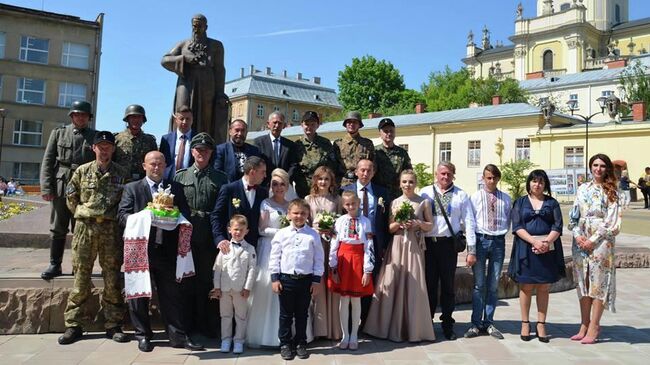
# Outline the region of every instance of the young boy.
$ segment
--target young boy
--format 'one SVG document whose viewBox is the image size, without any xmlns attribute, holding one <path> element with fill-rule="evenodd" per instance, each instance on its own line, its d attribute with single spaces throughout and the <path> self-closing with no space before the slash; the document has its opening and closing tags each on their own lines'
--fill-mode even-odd
<svg viewBox="0 0 650 365">
<path fill-rule="evenodd" d="M 228 230 L 231 236 L 231 248 L 227 254 L 220 252 L 216 259 L 214 270 L 214 288 L 210 292 L 210 298 L 220 299 L 221 327 L 222 342 L 220 352 L 225 353 L 229 352 L 234 339 L 233 353 L 238 354 L 243 353 L 243 348 L 247 323 L 248 304 L 247 299 L 253 286 L 255 278 L 256 256 L 254 247 L 247 243 L 244 238 L 249 231 L 246 217 L 242 215 L 234 215 L 230 220 Z M 232 332 L 233 310 L 235 315 L 236 328 L 234 338 Z"/>
<path fill-rule="evenodd" d="M 319 234 L 312 228 L 306 224 L 307 217 L 310 211 L 310 207 L 304 199 L 295 199 L 288 206 L 288 218 L 291 222 L 289 226 L 278 231 L 273 239 L 269 262 L 273 292 L 279 293 L 280 307 L 280 322 L 279 337 L 281 348 L 281 357 L 285 360 L 292 360 L 296 354 L 301 360 L 309 357 L 306 347 L 306 334 L 307 316 L 311 295 L 317 295 L 320 289 L 320 281 L 324 271 L 324 253 Z M 295 336 L 291 337 L 291 328 L 295 317 Z"/>
</svg>

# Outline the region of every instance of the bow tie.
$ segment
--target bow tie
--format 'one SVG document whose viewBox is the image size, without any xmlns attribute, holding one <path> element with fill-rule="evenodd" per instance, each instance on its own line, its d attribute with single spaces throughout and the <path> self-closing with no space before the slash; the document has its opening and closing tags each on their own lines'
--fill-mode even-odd
<svg viewBox="0 0 650 365">
<path fill-rule="evenodd" d="M 247 191 L 253 190 L 257 189 L 257 186 L 255 185 L 248 185 L 247 187 Z"/>
<path fill-rule="evenodd" d="M 237 246 L 241 247 L 241 242 L 231 241 L 231 244 Z"/>
</svg>

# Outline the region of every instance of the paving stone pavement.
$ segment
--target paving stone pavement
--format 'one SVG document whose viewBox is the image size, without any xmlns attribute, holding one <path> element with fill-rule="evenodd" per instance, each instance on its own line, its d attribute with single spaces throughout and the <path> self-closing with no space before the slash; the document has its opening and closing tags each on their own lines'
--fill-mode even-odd
<svg viewBox="0 0 650 365">
<path fill-rule="evenodd" d="M 647 280 L 650 274 L 650 269 L 618 269 L 617 274 L 617 313 L 604 312 L 600 342 L 594 345 L 582 345 L 568 339 L 578 330 L 579 310 L 575 290 L 551 294 L 548 317 L 547 331 L 551 336 L 551 343 L 545 344 L 535 340 L 523 342 L 519 339 L 520 321 L 518 299 L 500 300 L 496 313 L 496 325 L 504 332 L 505 340 L 497 340 L 487 336 L 470 339 L 461 338 L 456 341 L 447 341 L 443 339 L 440 328 L 436 323 L 436 334 L 439 340 L 432 343 L 396 343 L 364 337 L 357 352 L 337 350 L 333 342 L 321 340 L 310 345 L 311 357 L 307 360 L 295 359 L 293 363 L 306 365 L 329 364 L 349 365 L 356 364 L 390 365 L 407 364 L 480 364 L 484 365 L 545 364 L 561 365 L 570 364 L 623 364 L 628 365 L 647 364 L 650 356 L 650 307 L 646 304 L 650 295 L 650 285 Z M 170 348 L 162 342 L 150 353 L 139 353 L 135 340 L 127 344 L 118 344 L 104 338 L 102 333 L 85 334 L 83 340 L 68 346 L 59 346 L 56 340 L 59 334 L 0 336 L 0 364 L 6 365 L 13 364 L 108 364 L 112 365 L 127 364 L 259 364 L 268 365 L 289 363 L 282 360 L 278 351 L 247 349 L 243 355 L 222 354 L 218 352 L 218 340 L 207 341 L 208 352 L 194 352 Z M 458 306 L 455 316 L 457 322 L 456 331 L 459 336 L 467 329 L 471 313 L 469 305 Z"/>
</svg>

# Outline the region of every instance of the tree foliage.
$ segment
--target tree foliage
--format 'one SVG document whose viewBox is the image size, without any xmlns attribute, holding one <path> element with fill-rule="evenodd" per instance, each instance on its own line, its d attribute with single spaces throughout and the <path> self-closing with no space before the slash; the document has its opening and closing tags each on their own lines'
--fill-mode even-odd
<svg viewBox="0 0 650 365">
<path fill-rule="evenodd" d="M 414 166 L 414 171 L 416 175 L 417 181 L 417 187 L 421 189 L 422 188 L 429 185 L 432 185 L 433 181 L 433 174 L 429 171 L 431 167 L 423 163 L 419 163 Z"/>
<path fill-rule="evenodd" d="M 397 104 L 391 107 L 383 107 L 379 109 L 379 112 L 386 116 L 392 116 L 410 114 L 414 114 L 416 104 L 421 103 L 425 103 L 424 95 L 418 91 L 410 89 L 405 89 L 400 94 L 400 98 Z"/>
<path fill-rule="evenodd" d="M 630 102 L 637 102 L 641 101 L 646 103 L 646 105 L 650 106 L 650 75 L 648 75 L 648 67 L 643 65 L 640 61 L 636 60 L 630 68 L 623 71 L 620 81 L 625 90 L 627 99 Z"/>
<path fill-rule="evenodd" d="M 340 101 L 345 110 L 356 110 L 364 114 L 392 108 L 399 104 L 405 88 L 403 77 L 399 71 L 389 62 L 384 60 L 380 61 L 370 55 L 359 58 L 353 58 L 352 64 L 339 71 L 338 84 Z"/>
<path fill-rule="evenodd" d="M 527 171 L 537 166 L 528 159 L 522 159 L 515 161 L 510 161 L 503 164 L 499 167 L 501 171 L 502 175 L 501 181 L 507 184 L 509 193 L 513 200 L 514 200 L 524 195 L 525 188 L 524 185 L 527 178 Z"/>
<path fill-rule="evenodd" d="M 458 71 L 453 71 L 447 66 L 444 71 L 431 73 L 429 77 L 429 81 L 422 86 L 423 94 L 429 111 L 437 111 L 464 108 L 468 107 L 471 103 L 475 103 L 479 105 L 490 105 L 492 101 L 492 97 L 496 95 L 501 95 L 503 103 L 512 103 L 527 102 L 528 98 L 526 91 L 521 88 L 516 80 L 508 78 L 500 80 L 493 77 L 474 79 L 466 68 L 462 68 Z"/>
</svg>

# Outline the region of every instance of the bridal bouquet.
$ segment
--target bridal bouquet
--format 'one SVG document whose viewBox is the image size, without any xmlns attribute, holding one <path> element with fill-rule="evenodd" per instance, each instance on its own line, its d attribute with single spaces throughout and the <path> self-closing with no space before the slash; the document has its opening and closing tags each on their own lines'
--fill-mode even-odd
<svg viewBox="0 0 650 365">
<path fill-rule="evenodd" d="M 316 221 L 318 222 L 318 226 L 319 230 L 326 230 L 324 231 L 332 230 L 336 221 L 336 220 L 339 216 L 338 214 L 331 212 L 327 211 L 323 211 L 319 213 L 318 213 L 316 217 Z"/>
<path fill-rule="evenodd" d="M 288 215 L 280 215 L 279 218 L 279 220 L 281 228 L 289 227 L 290 221 L 287 216 Z"/>
<path fill-rule="evenodd" d="M 395 221 L 401 224 L 403 224 L 412 219 L 415 217 L 415 212 L 413 207 L 410 203 L 409 201 L 403 201 L 396 213 L 395 214 Z"/>
</svg>

